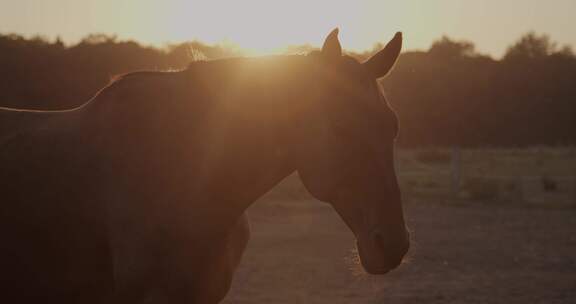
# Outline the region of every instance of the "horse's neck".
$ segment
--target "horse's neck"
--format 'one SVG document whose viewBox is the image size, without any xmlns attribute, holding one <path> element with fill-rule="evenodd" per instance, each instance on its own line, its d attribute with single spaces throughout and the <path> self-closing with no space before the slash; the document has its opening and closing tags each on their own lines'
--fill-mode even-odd
<svg viewBox="0 0 576 304">
<path fill-rule="evenodd" d="M 228 124 L 220 129 L 214 126 L 215 139 L 204 141 L 209 150 L 206 154 L 208 158 L 202 162 L 205 166 L 201 175 L 209 179 L 208 186 L 202 189 L 209 189 L 208 193 L 211 197 L 210 203 L 222 204 L 238 215 L 254 202 L 295 170 L 292 153 L 290 147 L 290 128 L 286 124 L 288 118 L 265 115 L 261 116 L 257 115 L 247 119 L 241 111 L 224 114 L 220 118 Z M 282 113 L 282 109 L 277 109 L 278 113 Z M 269 110 L 261 109 L 264 113 Z"/>
<path fill-rule="evenodd" d="M 298 100 L 293 101 L 294 93 L 300 93 L 293 80 L 286 80 L 277 67 L 270 73 L 259 73 L 269 67 L 253 67 L 250 62 L 236 61 L 229 64 L 222 62 L 208 63 L 197 71 L 134 76 L 116 82 L 102 92 L 86 110 L 92 114 L 94 125 L 104 126 L 96 128 L 104 141 L 102 150 L 118 156 L 116 163 L 110 167 L 109 176 L 124 174 L 129 187 L 140 196 L 139 201 L 167 201 L 160 209 L 179 209 L 183 206 L 190 206 L 182 215 L 211 231 L 232 223 L 247 207 L 295 170 L 290 149 L 290 129 L 293 123 L 293 104 L 298 104 Z M 191 104 L 184 115 L 175 115 L 177 122 L 173 133 L 163 134 L 152 128 L 148 128 L 148 118 L 156 126 L 154 118 L 156 113 L 183 104 Z M 171 97 L 164 100 L 158 100 L 158 91 L 167 92 Z M 124 115 L 123 110 L 127 113 L 137 111 L 140 115 Z M 170 201 L 178 201 L 173 208 L 169 207 Z M 288 78 L 296 78 L 296 74 L 286 74 Z M 111 184 L 112 189 L 125 186 Z M 137 121 L 125 117 L 136 117 Z"/>
<path fill-rule="evenodd" d="M 247 61 L 244 66 L 239 62 L 240 70 L 244 70 L 244 74 L 238 74 L 237 69 L 231 69 L 233 74 L 219 73 L 226 80 L 219 91 L 212 91 L 213 100 L 218 103 L 216 107 L 218 112 L 211 121 L 214 136 L 204 141 L 204 145 L 211 146 L 212 152 L 208 153 L 209 158 L 204 161 L 206 168 L 201 175 L 211 177 L 208 189 L 212 199 L 209 203 L 222 204 L 236 216 L 295 170 L 294 157 L 292 149 L 294 137 L 292 133 L 302 100 L 293 100 L 303 98 L 302 86 L 306 71 L 300 70 L 289 63 L 271 67 L 272 71 L 266 73 L 268 66 L 254 67 Z M 283 74 L 276 69 L 283 65 L 292 69 Z"/>
</svg>

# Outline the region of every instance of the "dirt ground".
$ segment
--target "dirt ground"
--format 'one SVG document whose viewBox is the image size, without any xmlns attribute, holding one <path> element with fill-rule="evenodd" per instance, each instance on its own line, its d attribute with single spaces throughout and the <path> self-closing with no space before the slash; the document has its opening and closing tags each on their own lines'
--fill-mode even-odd
<svg viewBox="0 0 576 304">
<path fill-rule="evenodd" d="M 406 211 L 413 237 L 413 245 L 408 259 L 400 268 L 384 276 L 371 276 L 363 273 L 355 261 L 353 236 L 329 205 L 310 200 L 289 200 L 263 199 L 250 209 L 252 237 L 247 251 L 225 303 L 302 303 L 549 303 L 576 303 L 576 209 L 485 205 L 479 204 L 455 205 L 421 202 L 406 203 Z"/>
</svg>

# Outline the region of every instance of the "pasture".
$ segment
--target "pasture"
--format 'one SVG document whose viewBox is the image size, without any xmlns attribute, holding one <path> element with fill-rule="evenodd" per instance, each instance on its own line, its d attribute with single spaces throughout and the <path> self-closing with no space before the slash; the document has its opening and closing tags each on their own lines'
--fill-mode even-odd
<svg viewBox="0 0 576 304">
<path fill-rule="evenodd" d="M 414 199 L 432 200 L 466 204 L 473 202 L 480 203 L 526 205 L 538 205 L 546 207 L 576 207 L 576 148 L 559 148 L 535 147 L 523 149 L 460 149 L 459 156 L 449 149 L 400 149 L 397 157 L 398 175 L 405 196 Z M 453 178 L 457 175 L 456 188 Z M 458 164 L 454 164 L 454 158 L 458 159 Z"/>
<path fill-rule="evenodd" d="M 451 189 L 451 151 L 447 149 L 401 149 L 397 157 L 399 176 L 405 198 L 406 216 L 412 232 L 413 244 L 408 258 L 402 267 L 383 277 L 370 276 L 363 273 L 354 252 L 353 236 L 329 205 L 311 199 L 295 176 L 290 177 L 260 200 L 249 211 L 252 228 L 252 238 L 225 303 L 393 303 L 573 303 L 576 296 L 576 214 L 574 192 L 576 169 L 575 149 L 571 148 L 532 148 L 528 149 L 471 149 L 461 151 L 461 183 L 455 196 Z"/>
</svg>

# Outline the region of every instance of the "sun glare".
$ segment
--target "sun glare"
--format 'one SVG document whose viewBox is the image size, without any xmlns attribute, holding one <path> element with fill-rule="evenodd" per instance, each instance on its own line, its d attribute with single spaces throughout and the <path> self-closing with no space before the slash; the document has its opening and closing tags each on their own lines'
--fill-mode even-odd
<svg viewBox="0 0 576 304">
<path fill-rule="evenodd" d="M 325 37 L 333 28 L 338 27 L 342 30 L 341 41 L 347 49 L 357 50 L 369 48 L 378 41 L 368 39 L 357 34 L 361 11 L 355 3 L 336 1 L 309 1 L 303 0 L 281 1 L 254 0 L 236 1 L 219 1 L 205 2 L 200 11 L 194 2 L 181 0 L 173 0 L 170 5 L 165 5 L 161 8 L 150 5 L 147 9 L 154 10 L 156 15 L 160 15 L 163 21 L 162 29 L 148 34 L 149 40 L 158 44 L 170 41 L 198 40 L 214 44 L 222 43 L 236 45 L 250 55 L 258 55 L 279 53 L 285 50 L 287 46 L 309 44 L 319 46 Z"/>
<path fill-rule="evenodd" d="M 38 35 L 54 40 L 58 37 L 69 44 L 75 44 L 90 33 L 102 33 L 157 46 L 194 40 L 209 44 L 224 44 L 237 46 L 250 54 L 257 55 L 280 52 L 288 46 L 308 44 L 316 47 L 320 46 L 325 36 L 336 26 L 341 30 L 340 38 L 344 49 L 359 51 L 370 49 L 377 43 L 384 43 L 393 36 L 396 31 L 403 31 L 405 35 L 404 50 L 427 50 L 433 42 L 444 35 L 457 39 L 473 41 L 477 46 L 478 51 L 498 57 L 502 55 L 512 41 L 531 29 L 550 34 L 561 43 L 575 44 L 573 32 L 573 12 L 576 7 L 575 0 L 557 0 L 553 6 L 538 0 L 514 1 L 483 0 L 477 1 L 443 0 L 432 1 L 426 0 L 289 0 L 121 0 L 53 0 L 49 1 L 27 0 L 1 0 L 0 5 L 1 32 L 16 33 L 31 37 Z"/>
</svg>

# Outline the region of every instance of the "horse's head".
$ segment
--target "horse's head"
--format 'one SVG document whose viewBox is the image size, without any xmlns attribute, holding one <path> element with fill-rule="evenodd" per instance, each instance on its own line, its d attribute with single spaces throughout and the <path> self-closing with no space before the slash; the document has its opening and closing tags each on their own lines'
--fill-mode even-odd
<svg viewBox="0 0 576 304">
<path fill-rule="evenodd" d="M 300 143 L 300 156 L 297 170 L 305 186 L 313 196 L 332 205 L 356 236 L 359 255 L 364 269 L 371 274 L 383 274 L 398 266 L 409 248 L 409 239 L 402 211 L 401 196 L 394 169 L 394 142 L 398 128 L 397 118 L 387 103 L 377 83 L 377 79 L 383 77 L 391 70 L 401 50 L 402 36 L 399 32 L 385 48 L 364 63 L 360 63 L 350 57 L 342 55 L 337 33 L 335 29 L 327 38 L 321 51 L 313 56 L 316 68 L 312 98 L 313 110 L 307 112 L 301 125 L 304 142 Z"/>
</svg>

